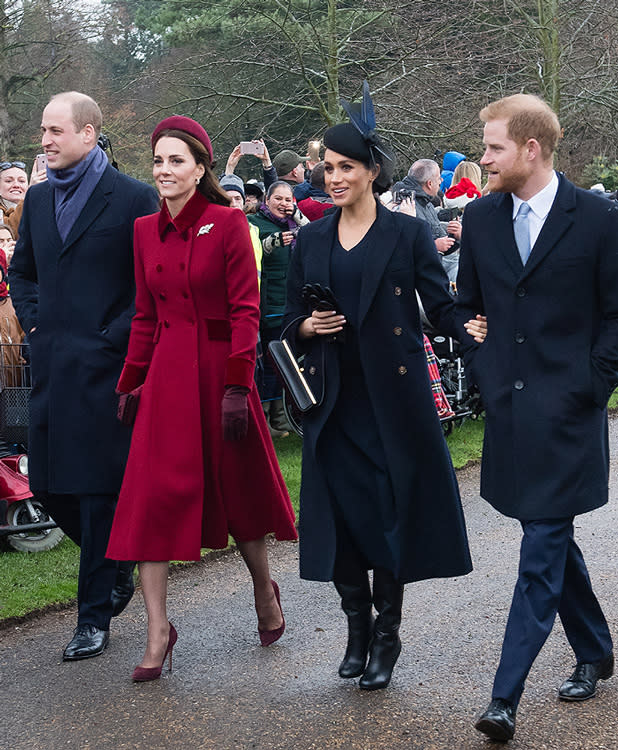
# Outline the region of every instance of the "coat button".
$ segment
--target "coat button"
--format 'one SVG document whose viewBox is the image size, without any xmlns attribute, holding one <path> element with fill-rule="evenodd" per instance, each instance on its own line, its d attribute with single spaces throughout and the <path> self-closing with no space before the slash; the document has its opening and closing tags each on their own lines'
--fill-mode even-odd
<svg viewBox="0 0 618 750">
<path fill-rule="evenodd" d="M 398 368 L 398 373 L 401 375 L 405 375 L 407 372 L 407 368 L 403 365 Z"/>
<path fill-rule="evenodd" d="M 166 294 L 163 292 L 162 291 L 159 295 L 159 298 L 164 301 L 167 299 Z"/>
<path fill-rule="evenodd" d="M 315 366 L 311 366 L 309 369 L 309 374 L 311 375 L 315 375 L 317 371 Z"/>
<path fill-rule="evenodd" d="M 525 297 L 527 293 L 525 288 L 523 287 L 518 287 L 516 290 L 516 295 L 520 298 L 521 298 Z"/>
<path fill-rule="evenodd" d="M 186 266 L 184 262 L 181 262 L 179 265 L 180 270 L 185 270 Z"/>
<path fill-rule="evenodd" d="M 398 326 L 393 329 L 393 331 L 394 335 L 399 336 L 402 334 L 402 328 Z"/>
<path fill-rule="evenodd" d="M 189 297 L 189 295 L 186 291 L 182 293 L 182 297 L 185 299 L 188 299 Z"/>
<path fill-rule="evenodd" d="M 524 381 L 520 379 L 519 379 L 514 382 L 514 388 L 517 390 L 523 390 L 524 388 Z"/>
<path fill-rule="evenodd" d="M 401 287 L 397 286 L 394 289 L 394 293 L 396 296 L 400 296 L 402 294 L 402 290 Z"/>
<path fill-rule="evenodd" d="M 165 328 L 169 328 L 170 326 L 170 324 L 168 320 L 164 320 L 163 323 L 163 325 Z"/>
<path fill-rule="evenodd" d="M 519 344 L 524 343 L 526 339 L 526 338 L 521 332 L 517 332 L 515 335 L 515 342 Z"/>
<path fill-rule="evenodd" d="M 156 271 L 158 272 L 162 272 L 163 268 L 161 264 L 157 264 L 156 267 Z"/>
</svg>

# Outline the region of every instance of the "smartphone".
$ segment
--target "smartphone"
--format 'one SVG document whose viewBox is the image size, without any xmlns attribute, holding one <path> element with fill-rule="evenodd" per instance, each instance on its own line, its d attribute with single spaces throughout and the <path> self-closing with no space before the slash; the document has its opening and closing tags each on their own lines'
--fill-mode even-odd
<svg viewBox="0 0 618 750">
<path fill-rule="evenodd" d="M 251 141 L 247 142 L 240 142 L 240 148 L 241 154 L 260 155 L 264 153 L 264 144 L 256 141 Z"/>
<path fill-rule="evenodd" d="M 35 158 L 35 164 L 37 172 L 45 171 L 47 167 L 47 158 L 46 154 L 38 154 Z"/>
</svg>

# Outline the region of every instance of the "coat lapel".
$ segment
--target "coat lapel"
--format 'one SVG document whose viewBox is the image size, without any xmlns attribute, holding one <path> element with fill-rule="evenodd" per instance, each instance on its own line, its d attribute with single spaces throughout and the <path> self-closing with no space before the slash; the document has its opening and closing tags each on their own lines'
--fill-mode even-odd
<svg viewBox="0 0 618 750">
<path fill-rule="evenodd" d="M 109 204 L 109 195 L 112 191 L 115 180 L 115 174 L 114 170 L 111 166 L 107 166 L 104 172 L 83 209 L 76 220 L 67 237 L 62 248 L 61 254 L 65 253 L 86 231 Z"/>
<path fill-rule="evenodd" d="M 523 269 L 522 277 L 529 275 L 543 260 L 556 245 L 573 223 L 574 219 L 573 213 L 576 205 L 575 187 L 565 179 L 563 175 L 559 175 L 560 182 L 556 197 L 542 228 L 538 238 L 533 247 L 528 261 Z"/>
<path fill-rule="evenodd" d="M 46 187 L 45 192 L 41 191 L 41 196 L 42 204 L 40 208 L 40 216 L 45 217 L 41 222 L 42 226 L 50 227 L 48 237 L 49 242 L 53 244 L 54 249 L 59 251 L 62 247 L 62 240 L 59 234 L 55 216 L 53 190 L 48 182 L 40 183 Z M 37 207 L 37 216 L 39 216 L 39 210 Z"/>
<path fill-rule="evenodd" d="M 401 230 L 396 225 L 390 212 L 378 202 L 376 223 L 372 228 L 374 236 L 374 241 L 366 252 L 362 275 L 359 314 L 359 328 L 362 323 L 372 303 L 387 265 L 396 247 Z"/>
</svg>

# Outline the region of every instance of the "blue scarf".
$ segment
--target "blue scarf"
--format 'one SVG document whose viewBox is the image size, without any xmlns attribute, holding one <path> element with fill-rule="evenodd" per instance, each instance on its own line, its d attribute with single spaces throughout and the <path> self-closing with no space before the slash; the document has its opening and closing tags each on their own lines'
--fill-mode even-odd
<svg viewBox="0 0 618 750">
<path fill-rule="evenodd" d="M 55 214 L 58 231 L 63 241 L 67 238 L 70 231 L 93 192 L 108 164 L 107 158 L 103 150 L 96 145 L 81 162 L 70 168 L 55 170 L 47 168 L 47 179 L 54 191 Z"/>
</svg>

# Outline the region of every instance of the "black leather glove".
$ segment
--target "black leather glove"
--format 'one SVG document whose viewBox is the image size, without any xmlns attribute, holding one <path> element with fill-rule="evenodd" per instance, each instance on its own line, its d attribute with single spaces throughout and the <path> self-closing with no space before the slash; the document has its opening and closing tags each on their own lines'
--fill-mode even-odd
<svg viewBox="0 0 618 750">
<path fill-rule="evenodd" d="M 306 283 L 302 289 L 302 299 L 309 304 L 312 310 L 325 311 L 338 311 L 338 303 L 331 289 L 327 286 L 324 287 L 317 283 Z"/>
</svg>

